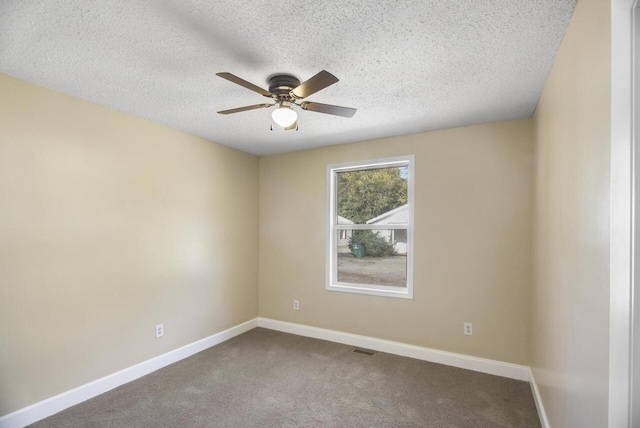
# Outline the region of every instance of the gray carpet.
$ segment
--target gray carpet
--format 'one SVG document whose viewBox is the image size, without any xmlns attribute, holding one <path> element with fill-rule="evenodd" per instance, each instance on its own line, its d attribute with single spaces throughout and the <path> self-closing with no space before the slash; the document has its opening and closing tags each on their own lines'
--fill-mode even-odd
<svg viewBox="0 0 640 428">
<path fill-rule="evenodd" d="M 412 427 L 513 427 L 524 428 L 540 426 L 531 391 L 528 383 L 383 353 L 370 356 L 351 352 L 354 347 L 257 328 L 242 335 L 36 423 L 35 427 Z"/>
</svg>

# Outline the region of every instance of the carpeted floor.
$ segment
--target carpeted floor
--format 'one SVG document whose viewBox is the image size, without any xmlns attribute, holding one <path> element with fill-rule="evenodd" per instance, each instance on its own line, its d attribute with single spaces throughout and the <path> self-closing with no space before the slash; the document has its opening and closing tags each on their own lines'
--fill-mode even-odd
<svg viewBox="0 0 640 428">
<path fill-rule="evenodd" d="M 233 339 L 43 420 L 32 426 L 39 427 L 376 427 L 427 427 L 442 428 L 465 427 L 541 427 L 528 383 L 383 353 L 370 356 L 352 352 L 354 347 L 257 328 Z"/>
</svg>

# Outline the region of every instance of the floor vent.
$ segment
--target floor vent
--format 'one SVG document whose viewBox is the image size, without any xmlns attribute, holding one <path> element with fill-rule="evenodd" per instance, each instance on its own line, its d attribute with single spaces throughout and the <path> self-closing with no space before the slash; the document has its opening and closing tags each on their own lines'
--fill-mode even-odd
<svg viewBox="0 0 640 428">
<path fill-rule="evenodd" d="M 354 349 L 352 352 L 369 356 L 374 356 L 375 354 L 375 352 L 359 349 Z"/>
</svg>

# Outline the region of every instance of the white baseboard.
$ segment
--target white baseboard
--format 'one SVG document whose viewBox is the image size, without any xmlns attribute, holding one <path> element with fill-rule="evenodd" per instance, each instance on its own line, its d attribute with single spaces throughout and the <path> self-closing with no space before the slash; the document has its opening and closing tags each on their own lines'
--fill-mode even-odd
<svg viewBox="0 0 640 428">
<path fill-rule="evenodd" d="M 529 369 L 529 374 L 530 380 L 529 380 L 532 392 L 538 413 L 542 428 L 551 428 L 544 407 L 535 378 L 531 369 Z"/>
<path fill-rule="evenodd" d="M 60 394 L 0 417 L 0 428 L 20 428 L 38 421 L 122 385 L 209 348 L 248 331 L 258 326 L 258 319 L 256 318 L 223 331 L 148 360 Z"/>
<path fill-rule="evenodd" d="M 0 417 L 0 428 L 20 428 L 33 423 L 162 368 L 258 327 L 374 350 L 504 377 L 530 382 L 541 423 L 543 428 L 550 428 L 533 375 L 528 367 L 499 361 L 464 355 L 375 338 L 264 318 L 256 318 L 190 344 L 140 363 L 11 413 Z"/>
<path fill-rule="evenodd" d="M 264 318 L 258 318 L 258 326 L 278 331 L 360 347 L 441 364 L 509 378 L 524 381 L 529 381 L 529 368 L 525 366 L 438 350 L 364 336 L 281 321 Z"/>
</svg>

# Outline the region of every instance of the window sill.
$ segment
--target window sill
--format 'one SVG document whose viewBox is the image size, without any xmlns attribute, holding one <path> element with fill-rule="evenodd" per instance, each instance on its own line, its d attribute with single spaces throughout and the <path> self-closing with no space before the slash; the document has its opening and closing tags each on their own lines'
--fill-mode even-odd
<svg viewBox="0 0 640 428">
<path fill-rule="evenodd" d="M 334 284 L 327 284 L 326 290 L 333 291 L 359 294 L 406 299 L 413 299 L 413 293 L 409 288 L 405 288 L 378 286 L 373 286 L 365 284 L 357 284 L 338 283 Z"/>
</svg>

